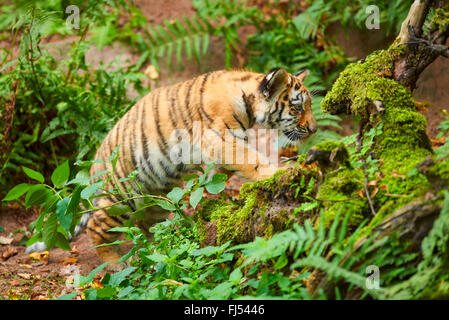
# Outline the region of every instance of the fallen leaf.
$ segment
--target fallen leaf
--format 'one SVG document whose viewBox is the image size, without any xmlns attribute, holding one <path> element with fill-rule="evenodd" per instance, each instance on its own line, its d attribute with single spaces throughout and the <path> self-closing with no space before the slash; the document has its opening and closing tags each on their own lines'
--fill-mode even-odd
<svg viewBox="0 0 449 320">
<path fill-rule="evenodd" d="M 96 279 L 90 283 L 90 286 L 95 289 L 99 289 L 104 288 L 104 287 L 98 279 Z"/>
<path fill-rule="evenodd" d="M 406 178 L 406 175 L 401 174 L 393 172 L 392 171 L 392 176 L 396 177 L 405 178 Z"/>
<path fill-rule="evenodd" d="M 79 254 L 79 250 L 77 248 L 75 244 L 72 248 L 72 251 L 70 251 L 71 254 L 78 255 Z"/>
<path fill-rule="evenodd" d="M 444 136 L 440 138 L 430 139 L 432 144 L 432 146 L 433 148 L 441 146 L 445 144 L 446 140 L 446 139 Z"/>
<path fill-rule="evenodd" d="M 28 280 L 32 279 L 31 278 L 31 274 L 25 273 L 18 273 L 17 275 L 22 278 Z"/>
<path fill-rule="evenodd" d="M 24 268 L 31 269 L 32 267 L 32 265 L 28 264 L 20 264 L 20 266 Z"/>
<path fill-rule="evenodd" d="M 70 256 L 68 257 L 64 257 L 66 258 L 61 259 L 61 263 L 64 265 L 68 265 L 75 264 L 77 261 L 78 263 L 78 258 Z"/>
<path fill-rule="evenodd" d="M 427 112 L 428 110 L 428 108 L 429 104 L 425 102 L 415 102 L 415 103 L 417 110 L 423 112 Z"/>
<path fill-rule="evenodd" d="M 151 64 L 145 69 L 144 73 L 145 73 L 149 78 L 153 80 L 157 80 L 159 77 L 159 73 L 157 71 L 155 66 Z"/>
<path fill-rule="evenodd" d="M 19 280 L 15 279 L 13 280 L 12 280 L 9 282 L 10 286 L 17 286 L 21 284 L 21 282 Z"/>
<path fill-rule="evenodd" d="M 362 190 L 361 189 L 358 193 L 358 195 L 362 198 L 366 197 L 364 195 L 364 191 Z"/>
<path fill-rule="evenodd" d="M 380 189 L 376 187 L 373 192 L 372 192 L 370 196 L 372 197 L 370 198 L 374 198 L 377 193 L 379 190 Z"/>
<path fill-rule="evenodd" d="M 2 254 L 2 258 L 5 260 L 9 259 L 12 256 L 16 255 L 18 252 L 16 248 L 10 247 L 11 248 L 7 248 Z"/>
<path fill-rule="evenodd" d="M 39 261 L 44 263 L 49 262 L 45 260 L 48 258 L 49 253 L 48 251 L 44 251 L 42 252 L 34 252 L 29 254 L 29 258 L 30 256 L 31 258 Z"/>
<path fill-rule="evenodd" d="M 369 182 L 368 181 L 368 186 L 376 186 L 378 182 L 377 180 L 373 180 Z"/>
<path fill-rule="evenodd" d="M 0 236 L 0 244 L 3 245 L 8 245 L 12 243 L 13 239 L 14 238 L 3 237 L 5 236 Z"/>
<path fill-rule="evenodd" d="M 10 288 L 7 292 L 8 300 L 18 300 L 20 299 L 16 292 L 17 291 L 15 291 L 11 289 Z"/>
</svg>

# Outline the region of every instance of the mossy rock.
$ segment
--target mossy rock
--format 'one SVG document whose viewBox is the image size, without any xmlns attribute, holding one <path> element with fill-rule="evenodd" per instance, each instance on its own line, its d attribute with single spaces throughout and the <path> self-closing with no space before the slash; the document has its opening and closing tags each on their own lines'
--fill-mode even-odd
<svg viewBox="0 0 449 320">
<path fill-rule="evenodd" d="M 235 203 L 214 199 L 210 199 L 205 202 L 200 210 L 196 212 L 195 216 L 200 234 L 200 240 L 203 245 L 220 245 L 230 240 L 234 243 L 244 243 L 252 241 L 256 236 L 270 238 L 274 233 L 282 231 L 295 222 L 301 223 L 315 214 L 315 212 L 299 213 L 293 217 L 293 212 L 302 202 L 309 201 L 305 198 L 301 198 L 300 194 L 305 192 L 311 178 L 318 180 L 318 173 L 316 169 L 310 169 L 304 170 L 298 167 L 280 170 L 269 179 L 243 184 L 240 193 L 240 199 Z"/>
</svg>

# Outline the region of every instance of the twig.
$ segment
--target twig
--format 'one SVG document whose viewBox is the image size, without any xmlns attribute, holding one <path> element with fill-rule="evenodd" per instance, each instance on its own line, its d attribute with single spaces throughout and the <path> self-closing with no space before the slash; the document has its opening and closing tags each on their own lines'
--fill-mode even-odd
<svg viewBox="0 0 449 320">
<path fill-rule="evenodd" d="M 375 216 L 376 216 L 376 212 L 373 205 L 370 193 L 369 194 L 368 179 L 368 175 L 367 171 L 368 171 L 366 160 L 364 157 L 360 157 L 363 164 L 364 180 L 364 184 L 365 194 L 367 198 L 370 207 L 371 213 Z M 368 122 L 368 120 L 364 119 L 362 119 L 359 123 L 357 131 L 358 133 L 356 141 L 357 153 L 360 153 L 363 142 L 363 130 L 365 126 Z"/>
</svg>

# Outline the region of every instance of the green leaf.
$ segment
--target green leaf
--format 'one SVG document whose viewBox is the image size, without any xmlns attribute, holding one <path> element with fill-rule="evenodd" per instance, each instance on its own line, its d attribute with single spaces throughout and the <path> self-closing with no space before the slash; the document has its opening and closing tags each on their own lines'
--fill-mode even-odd
<svg viewBox="0 0 449 320">
<path fill-rule="evenodd" d="M 156 204 L 166 210 L 171 211 L 175 211 L 176 209 L 176 208 L 173 204 L 166 200 L 162 199 L 156 199 L 154 200 Z"/>
<path fill-rule="evenodd" d="M 179 203 L 180 200 L 182 200 L 187 191 L 178 187 L 174 187 L 167 195 L 167 197 L 175 203 Z"/>
<path fill-rule="evenodd" d="M 288 262 L 288 260 L 285 254 L 285 253 L 279 257 L 274 266 L 275 271 L 276 270 L 279 270 L 286 266 Z"/>
<path fill-rule="evenodd" d="M 82 190 L 81 194 L 81 198 L 83 199 L 87 199 L 91 197 L 103 184 L 103 180 L 101 178 L 100 180 L 88 186 Z"/>
<path fill-rule="evenodd" d="M 25 204 L 27 209 L 32 206 L 35 205 L 43 205 L 52 194 L 53 193 L 44 186 L 46 185 L 39 184 L 35 185 L 29 189 L 25 198 Z"/>
<path fill-rule="evenodd" d="M 119 216 L 123 214 L 128 213 L 132 211 L 130 207 L 127 205 L 119 204 L 115 204 L 115 205 L 107 209 L 107 211 L 108 215 L 115 216 Z"/>
<path fill-rule="evenodd" d="M 70 201 L 67 207 L 67 213 L 75 213 L 77 210 L 78 209 L 81 198 L 81 188 L 83 188 L 79 185 L 77 186 L 76 186 L 72 193 L 71 198 L 70 196 Z"/>
<path fill-rule="evenodd" d="M 187 181 L 192 180 L 199 177 L 199 175 L 195 174 L 187 174 L 183 176 L 182 179 L 183 181 Z"/>
<path fill-rule="evenodd" d="M 68 180 L 70 174 L 70 170 L 68 162 L 68 160 L 66 160 L 54 170 L 51 176 L 51 180 L 56 188 L 62 188 Z"/>
<path fill-rule="evenodd" d="M 29 190 L 33 185 L 25 183 L 20 183 L 22 184 L 17 185 L 9 191 L 5 197 L 2 201 L 9 201 L 17 199 Z"/>
<path fill-rule="evenodd" d="M 74 286 L 80 286 L 91 283 L 94 279 L 95 275 L 100 271 L 106 267 L 106 265 L 110 263 L 111 262 L 107 261 L 96 268 L 90 272 L 88 276 L 85 277 L 80 275 L 76 275 L 74 281 Z"/>
<path fill-rule="evenodd" d="M 166 262 L 168 258 L 167 256 L 158 253 L 154 253 L 150 255 L 145 256 L 152 261 L 157 262 Z"/>
<path fill-rule="evenodd" d="M 203 197 L 204 189 L 202 186 L 191 193 L 190 198 L 190 203 L 193 208 L 196 208 L 197 204 L 198 205 L 202 198 Z"/>
<path fill-rule="evenodd" d="M 111 277 L 108 283 L 108 285 L 115 287 L 119 285 L 125 280 L 127 279 L 125 278 L 137 268 L 134 267 L 130 267 L 115 273 L 111 275 Z"/>
<path fill-rule="evenodd" d="M 76 184 L 85 185 L 89 185 L 90 179 L 89 171 L 86 169 L 84 170 L 82 170 L 77 173 L 74 179 L 70 180 L 67 184 Z"/>
<path fill-rule="evenodd" d="M 238 268 L 237 268 L 230 274 L 229 281 L 235 284 L 235 285 L 239 284 L 239 283 L 243 277 L 243 275 L 240 269 Z"/>
<path fill-rule="evenodd" d="M 56 233 L 57 227 L 58 218 L 56 214 L 51 214 L 44 223 L 42 231 L 42 234 L 43 240 L 47 248 L 50 249 L 54 247 L 56 239 L 57 231 Z"/>
<path fill-rule="evenodd" d="M 57 216 L 61 226 L 68 232 L 72 223 L 73 213 L 68 213 L 67 210 L 69 204 L 71 200 L 71 198 L 70 197 L 66 197 L 63 199 L 58 201 L 58 202 L 56 206 L 56 210 Z"/>
<path fill-rule="evenodd" d="M 57 298 L 55 299 L 58 300 L 71 300 L 77 296 L 77 292 L 73 292 L 71 293 L 65 294 L 60 296 Z"/>
<path fill-rule="evenodd" d="M 69 240 L 62 234 L 58 232 L 55 237 L 55 245 L 59 248 L 66 251 L 70 251 L 73 249 L 71 249 Z"/>
<path fill-rule="evenodd" d="M 44 183 L 44 176 L 40 173 L 36 171 L 26 167 L 22 166 L 22 168 L 25 174 L 32 179 L 35 180 L 39 181 L 40 183 Z"/>
<path fill-rule="evenodd" d="M 213 194 L 217 194 L 221 192 L 225 189 L 225 183 L 227 179 L 227 175 L 225 174 L 215 174 L 212 179 L 212 180 L 207 183 L 206 185 L 206 189 L 209 193 Z"/>
</svg>

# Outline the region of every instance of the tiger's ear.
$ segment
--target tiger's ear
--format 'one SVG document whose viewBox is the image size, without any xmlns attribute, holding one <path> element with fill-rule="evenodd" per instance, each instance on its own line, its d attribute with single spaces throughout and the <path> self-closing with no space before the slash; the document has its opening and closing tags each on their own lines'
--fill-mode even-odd
<svg viewBox="0 0 449 320">
<path fill-rule="evenodd" d="M 307 69 L 304 69 L 300 71 L 299 72 L 294 74 L 294 75 L 300 82 L 304 82 L 304 81 L 310 73 L 311 72 Z"/>
<path fill-rule="evenodd" d="M 277 68 L 271 70 L 264 78 L 259 87 L 259 89 L 266 99 L 271 99 L 275 97 L 279 94 L 286 88 L 289 81 L 289 76 L 286 70 L 281 68 Z"/>
</svg>

